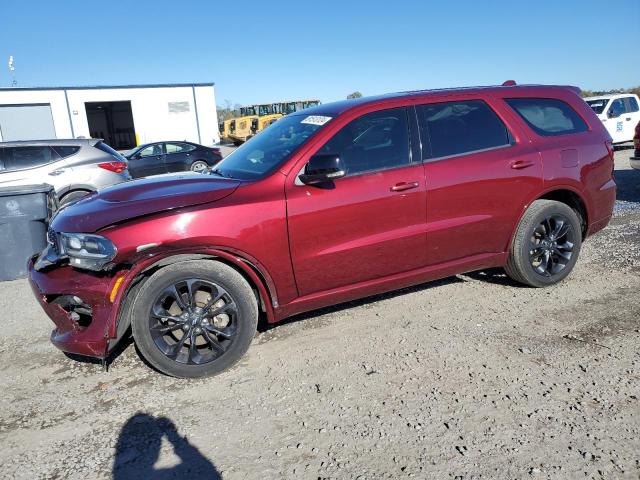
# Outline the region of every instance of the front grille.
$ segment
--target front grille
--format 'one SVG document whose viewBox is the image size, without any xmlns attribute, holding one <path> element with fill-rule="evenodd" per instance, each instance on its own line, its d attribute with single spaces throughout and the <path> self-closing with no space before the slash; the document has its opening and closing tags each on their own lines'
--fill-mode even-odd
<svg viewBox="0 0 640 480">
<path fill-rule="evenodd" d="M 50 228 L 49 227 L 47 234 L 47 240 L 49 244 L 50 244 L 52 249 L 56 254 L 60 254 L 58 236 L 54 230 Z"/>
</svg>

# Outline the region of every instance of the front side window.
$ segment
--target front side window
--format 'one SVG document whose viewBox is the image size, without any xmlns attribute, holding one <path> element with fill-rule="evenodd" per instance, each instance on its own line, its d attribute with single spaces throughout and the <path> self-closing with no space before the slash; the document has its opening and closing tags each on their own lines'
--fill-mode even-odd
<svg viewBox="0 0 640 480">
<path fill-rule="evenodd" d="M 156 156 L 162 155 L 162 149 L 160 144 L 154 144 L 156 145 L 151 145 L 146 147 L 141 150 L 140 149 L 139 156 L 141 157 Z"/>
<path fill-rule="evenodd" d="M 532 129 L 538 134 L 542 136 L 552 136 L 577 133 L 587 131 L 589 127 L 572 107 L 565 102 L 557 99 L 539 98 L 512 98 L 505 100 Z"/>
<path fill-rule="evenodd" d="M 0 166 L 0 171 L 7 171 L 20 170 L 39 167 L 56 161 L 60 160 L 60 156 L 48 146 L 20 146 L 18 147 L 4 147 Z"/>
<path fill-rule="evenodd" d="M 437 158 L 468 153 L 510 145 L 510 135 L 505 125 L 490 107 L 483 100 L 458 101 L 428 104 L 418 106 L 418 114 L 422 133 L 421 138 L 428 139 L 428 143 L 423 141 L 423 146 L 430 146 L 430 151 L 425 153 L 431 158 Z"/>
<path fill-rule="evenodd" d="M 609 116 L 613 118 L 621 115 L 625 113 L 626 111 L 625 105 L 623 99 L 617 99 L 613 100 L 609 109 Z"/>
<path fill-rule="evenodd" d="M 165 143 L 166 154 L 180 153 L 184 153 L 188 152 L 193 151 L 196 147 L 190 144 L 180 143 Z"/>
<path fill-rule="evenodd" d="M 316 154 L 339 155 L 346 167 L 346 175 L 351 175 L 366 172 L 402 166 L 410 164 L 407 112 L 405 108 L 395 108 L 366 114 L 352 121 L 335 134 Z"/>
</svg>

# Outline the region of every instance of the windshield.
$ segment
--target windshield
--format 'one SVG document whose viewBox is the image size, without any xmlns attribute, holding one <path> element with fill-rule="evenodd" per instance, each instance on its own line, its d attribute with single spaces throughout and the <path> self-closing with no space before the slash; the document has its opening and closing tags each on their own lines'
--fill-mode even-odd
<svg viewBox="0 0 640 480">
<path fill-rule="evenodd" d="M 245 143 L 219 163 L 211 173 L 243 180 L 254 180 L 262 177 L 278 168 L 285 160 L 319 129 L 331 119 L 330 117 L 297 115 L 284 117 Z"/>
<path fill-rule="evenodd" d="M 586 102 L 592 109 L 596 114 L 602 114 L 608 102 L 608 99 L 599 99 L 597 100 L 587 100 Z"/>
</svg>

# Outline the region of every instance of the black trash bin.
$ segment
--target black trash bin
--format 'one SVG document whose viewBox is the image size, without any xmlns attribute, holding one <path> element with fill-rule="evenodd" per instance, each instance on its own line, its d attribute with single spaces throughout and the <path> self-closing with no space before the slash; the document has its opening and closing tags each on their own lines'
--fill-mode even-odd
<svg viewBox="0 0 640 480">
<path fill-rule="evenodd" d="M 10 187 L 0 187 L 0 281 L 22 278 L 26 276 L 28 259 L 34 254 L 39 252 L 46 247 L 46 237 L 49 220 L 57 205 L 56 199 L 53 187 L 47 184 Z"/>
</svg>

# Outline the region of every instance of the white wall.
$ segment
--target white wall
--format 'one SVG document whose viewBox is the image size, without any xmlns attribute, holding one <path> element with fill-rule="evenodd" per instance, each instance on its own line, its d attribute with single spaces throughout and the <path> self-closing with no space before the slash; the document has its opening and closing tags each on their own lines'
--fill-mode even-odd
<svg viewBox="0 0 640 480">
<path fill-rule="evenodd" d="M 44 104 L 50 104 L 54 123 L 56 138 L 64 139 L 73 138 L 71 130 L 65 98 L 63 90 L 0 90 L 0 105 Z M 0 135 L 0 141 L 2 141 L 1 134 Z"/>
<path fill-rule="evenodd" d="M 101 89 L 68 89 L 67 93 L 75 137 L 90 137 L 85 106 L 85 102 L 131 101 L 135 130 L 139 144 L 164 140 L 186 140 L 209 145 L 219 142 L 214 86 L 177 86 L 171 87 L 109 88 Z M 57 138 L 72 138 L 71 128 L 64 90 L 9 90 L 0 90 L 0 104 L 50 103 L 52 111 Z M 169 102 L 187 102 L 190 110 L 183 112 L 169 112 Z M 197 103 L 197 113 L 200 130 L 200 137 L 196 120 L 195 103 Z"/>
</svg>

